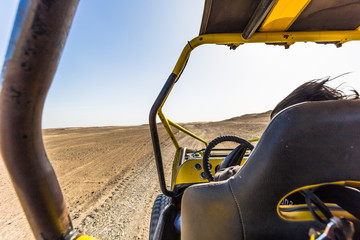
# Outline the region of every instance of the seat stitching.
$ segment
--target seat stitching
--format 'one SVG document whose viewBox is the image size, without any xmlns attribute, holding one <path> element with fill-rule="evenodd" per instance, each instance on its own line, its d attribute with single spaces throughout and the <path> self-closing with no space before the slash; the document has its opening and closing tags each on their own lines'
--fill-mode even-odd
<svg viewBox="0 0 360 240">
<path fill-rule="evenodd" d="M 242 229 L 243 235 L 243 239 L 246 239 L 245 229 L 243 225 L 243 219 L 240 207 L 240 205 L 237 199 L 234 194 L 232 186 L 231 181 L 228 181 L 229 186 L 230 190 L 231 193 L 236 203 L 238 210 L 238 212 L 240 219 L 241 222 L 240 222 Z"/>
</svg>

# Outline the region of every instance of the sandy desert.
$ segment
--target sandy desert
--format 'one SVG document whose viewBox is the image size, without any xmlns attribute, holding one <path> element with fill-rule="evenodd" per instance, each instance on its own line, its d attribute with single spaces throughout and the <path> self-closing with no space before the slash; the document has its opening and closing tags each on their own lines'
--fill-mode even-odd
<svg viewBox="0 0 360 240">
<path fill-rule="evenodd" d="M 148 125 L 126 127 L 103 127 L 47 129 L 43 132 L 46 150 L 58 178 L 70 212 L 74 227 L 80 232 L 103 240 L 112 239 L 148 239 L 149 224 L 152 205 L 156 197 L 160 192 L 151 139 Z M 269 112 L 257 114 L 249 114 L 218 122 L 208 122 L 188 123 L 181 125 L 208 141 L 222 135 L 236 135 L 246 139 L 259 138 L 269 122 Z M 2 201 L 0 201 L 0 239 L 34 239 L 19 202 L 13 189 L 2 159 L 0 165 L 0 194 Z M 170 170 L 175 151 L 174 147 L 160 125 L 159 132 L 166 176 L 170 176 Z M 180 132 L 175 132 L 181 146 L 200 147 L 196 140 Z"/>
</svg>

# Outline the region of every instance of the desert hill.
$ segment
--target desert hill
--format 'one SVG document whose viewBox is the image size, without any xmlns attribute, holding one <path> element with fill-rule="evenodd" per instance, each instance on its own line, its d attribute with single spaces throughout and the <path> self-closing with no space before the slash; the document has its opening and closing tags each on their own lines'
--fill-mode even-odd
<svg viewBox="0 0 360 240">
<path fill-rule="evenodd" d="M 148 228 L 152 205 L 156 196 L 160 193 L 150 134 L 148 125 L 126 127 L 103 127 L 46 129 L 43 133 L 47 153 L 58 177 L 61 186 L 73 220 L 73 225 L 80 231 L 103 240 L 110 239 L 148 239 Z M 259 138 L 269 122 L 269 112 L 257 114 L 249 114 L 218 122 L 186 123 L 181 125 L 208 141 L 220 135 L 236 135 L 246 139 Z M 0 195 L 2 199 L 0 203 L 0 239 L 34 239 L 10 182 L 3 161 L 0 161 Z M 175 149 L 164 131 L 159 125 L 159 133 L 166 175 L 170 177 L 170 169 Z M 179 141 L 180 145 L 198 148 L 203 146 L 190 137 L 178 131 L 174 131 Z"/>
</svg>

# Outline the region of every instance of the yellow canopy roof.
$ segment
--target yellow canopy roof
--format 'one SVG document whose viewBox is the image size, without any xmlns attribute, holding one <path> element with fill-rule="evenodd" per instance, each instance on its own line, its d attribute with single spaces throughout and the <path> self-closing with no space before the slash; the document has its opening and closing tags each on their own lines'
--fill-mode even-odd
<svg viewBox="0 0 360 240">
<path fill-rule="evenodd" d="M 360 22 L 360 0 L 205 0 L 205 4 L 202 22 L 200 31 L 200 35 L 219 33 L 242 33 L 243 39 L 249 39 L 257 32 L 293 32 L 326 31 L 359 30 Z"/>
</svg>

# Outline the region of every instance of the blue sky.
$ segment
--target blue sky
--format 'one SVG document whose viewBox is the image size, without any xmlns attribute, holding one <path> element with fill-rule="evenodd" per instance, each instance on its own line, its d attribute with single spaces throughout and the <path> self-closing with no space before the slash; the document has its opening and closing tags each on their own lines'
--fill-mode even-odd
<svg viewBox="0 0 360 240">
<path fill-rule="evenodd" d="M 187 42 L 198 35 L 202 15 L 203 1 L 186 0 L 126 1 L 109 0 L 105 1 L 86 0 L 80 1 L 59 66 L 45 104 L 43 119 L 43 128 L 90 126 L 136 125 L 147 123 L 151 106 L 173 68 L 183 48 Z M 336 76 L 346 72 L 353 72 L 333 82 L 333 87 L 345 82 L 344 86 L 351 86 L 360 90 L 360 67 L 356 56 L 360 51 L 360 43 L 351 42 L 338 49 L 332 45 L 303 44 L 297 43 L 286 50 L 282 47 L 269 46 L 262 44 L 252 44 L 240 46 L 235 52 L 223 46 L 201 46 L 193 52 L 188 65 L 164 108 L 165 115 L 176 122 L 203 121 L 216 121 L 244 114 L 269 110 L 292 90 L 305 81 L 328 76 Z M 18 0 L 2 0 L 0 4 L 0 64 L 2 66 L 17 6 Z"/>
</svg>

